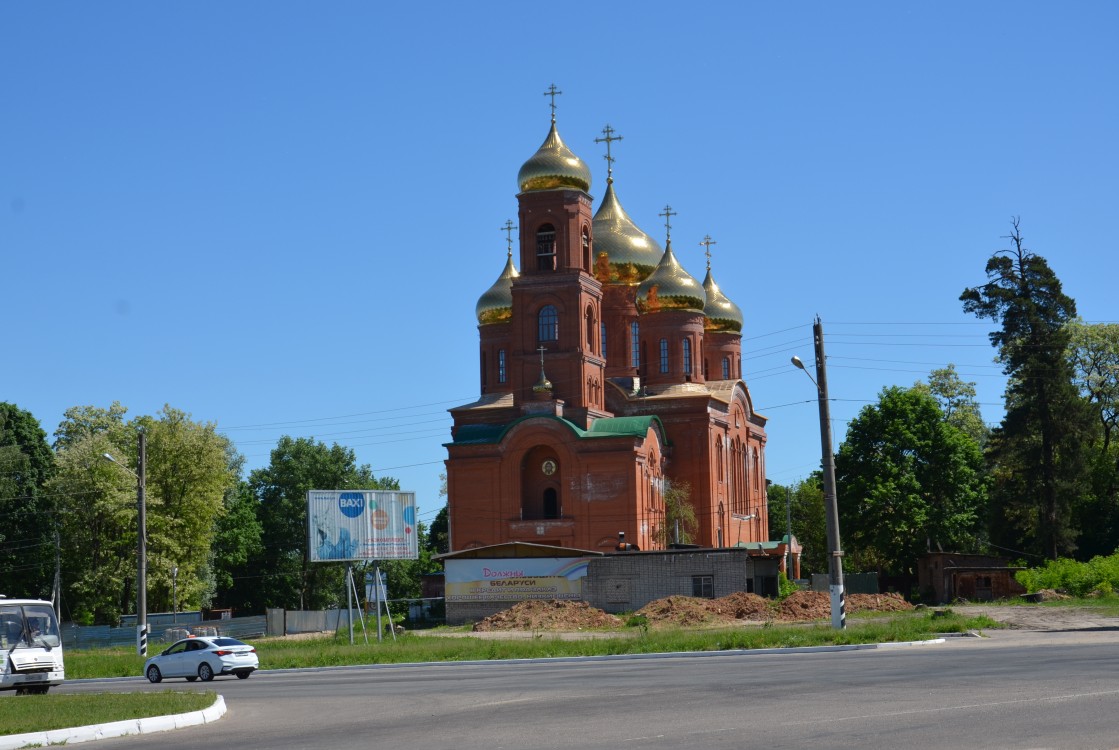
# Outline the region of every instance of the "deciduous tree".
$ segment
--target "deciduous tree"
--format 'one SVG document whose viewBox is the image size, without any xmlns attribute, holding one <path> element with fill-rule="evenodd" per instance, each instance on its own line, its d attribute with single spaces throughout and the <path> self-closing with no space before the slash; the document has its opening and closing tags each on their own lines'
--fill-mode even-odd
<svg viewBox="0 0 1119 750">
<path fill-rule="evenodd" d="M 46 440 L 46 435 L 32 414 L 10 403 L 0 402 L 0 580 L 5 594 L 49 597 L 52 587 L 55 551 L 54 536 L 56 515 L 52 496 L 44 490 L 54 468 L 54 456 Z"/>
<path fill-rule="evenodd" d="M 877 404 L 865 407 L 851 423 L 836 460 L 839 510 L 843 544 L 849 555 L 883 574 L 913 576 L 918 558 L 931 548 L 958 551 L 974 551 L 985 514 L 986 491 L 981 450 L 972 438 L 946 422 L 932 396 L 916 390 L 893 387 L 883 390 Z"/>
</svg>

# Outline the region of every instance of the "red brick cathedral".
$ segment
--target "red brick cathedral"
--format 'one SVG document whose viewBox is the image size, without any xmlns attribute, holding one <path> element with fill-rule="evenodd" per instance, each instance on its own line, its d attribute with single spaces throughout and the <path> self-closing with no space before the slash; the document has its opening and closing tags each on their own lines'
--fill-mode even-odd
<svg viewBox="0 0 1119 750">
<path fill-rule="evenodd" d="M 663 549 L 675 536 L 665 523 L 665 487 L 687 483 L 698 524 L 693 540 L 704 547 L 721 547 L 768 540 L 764 458 L 766 418 L 756 413 L 741 374 L 742 311 L 716 285 L 709 265 L 702 284 L 681 266 L 672 250 L 668 207 L 665 249 L 632 222 L 618 200 L 612 176 L 611 142 L 617 140 L 609 126 L 604 130 L 609 168 L 605 196 L 594 212 L 589 168 L 560 140 L 553 107 L 551 127 L 541 147 L 523 164 L 518 175 L 519 256 L 514 263 L 512 234 L 505 270 L 477 302 L 480 355 L 481 394 L 477 401 L 450 410 L 454 421 L 446 466 L 452 551 L 516 541 L 601 551 L 616 549 L 622 531 L 626 542 L 642 550 Z"/>
</svg>

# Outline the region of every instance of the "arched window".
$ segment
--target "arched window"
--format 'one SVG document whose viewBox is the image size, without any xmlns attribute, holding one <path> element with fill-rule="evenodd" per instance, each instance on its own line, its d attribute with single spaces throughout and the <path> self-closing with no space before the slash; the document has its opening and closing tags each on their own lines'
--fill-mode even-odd
<svg viewBox="0 0 1119 750">
<path fill-rule="evenodd" d="M 722 379 L 726 380 L 730 379 L 730 361 L 729 357 L 723 357 L 722 362 Z"/>
<path fill-rule="evenodd" d="M 692 375 L 692 356 L 691 343 L 690 339 L 686 338 L 682 340 L 683 348 L 683 373 L 686 375 Z"/>
<path fill-rule="evenodd" d="M 600 339 L 601 345 L 601 354 L 604 358 L 607 357 L 607 329 L 605 321 L 601 323 Z"/>
<path fill-rule="evenodd" d="M 631 367 L 635 369 L 640 368 L 639 324 L 635 321 L 630 324 L 631 346 Z"/>
<path fill-rule="evenodd" d="M 505 383 L 507 379 L 506 362 L 506 353 L 504 349 L 498 350 L 498 383 Z"/>
<path fill-rule="evenodd" d="M 586 344 L 588 352 L 595 353 L 595 337 L 596 329 L 594 317 L 594 313 L 592 307 L 588 306 L 585 313 L 586 333 Z"/>
<path fill-rule="evenodd" d="M 660 353 L 660 372 L 663 374 L 669 372 L 669 361 L 668 340 L 662 338 L 659 343 Z"/>
<path fill-rule="evenodd" d="M 591 260 L 590 239 L 586 228 L 584 227 L 582 234 L 582 239 L 583 268 L 587 273 L 592 273 Z"/>
<path fill-rule="evenodd" d="M 554 227 L 550 224 L 546 224 L 537 229 L 536 239 L 538 270 L 549 271 L 556 270 L 556 233 Z"/>
<path fill-rule="evenodd" d="M 559 326 L 557 309 L 552 305 L 546 305 L 538 312 L 538 342 L 554 341 L 558 341 L 558 332 Z"/>
</svg>

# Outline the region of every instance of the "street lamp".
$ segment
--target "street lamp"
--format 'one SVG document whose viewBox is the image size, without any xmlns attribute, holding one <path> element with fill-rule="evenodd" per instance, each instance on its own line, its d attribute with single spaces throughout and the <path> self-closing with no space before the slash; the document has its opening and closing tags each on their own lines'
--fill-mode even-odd
<svg viewBox="0 0 1119 750">
<path fill-rule="evenodd" d="M 146 441 L 144 432 L 138 432 L 138 472 L 133 471 L 118 461 L 109 453 L 103 453 L 102 458 L 124 469 L 137 478 L 138 536 L 137 559 L 137 647 L 140 655 L 147 656 L 147 600 L 146 593 L 147 581 L 145 476 L 146 472 Z"/>
<path fill-rule="evenodd" d="M 818 315 L 813 326 L 816 366 L 816 379 L 812 378 L 802 361 L 795 355 L 791 359 L 792 364 L 803 371 L 817 388 L 822 452 L 824 492 L 829 569 L 829 589 L 833 629 L 845 629 L 845 596 L 842 565 L 842 552 L 840 542 L 832 436 L 826 372 L 822 323 Z"/>
<path fill-rule="evenodd" d="M 173 588 L 173 624 L 177 624 L 177 579 L 178 567 L 173 565 L 171 569 Z"/>
</svg>

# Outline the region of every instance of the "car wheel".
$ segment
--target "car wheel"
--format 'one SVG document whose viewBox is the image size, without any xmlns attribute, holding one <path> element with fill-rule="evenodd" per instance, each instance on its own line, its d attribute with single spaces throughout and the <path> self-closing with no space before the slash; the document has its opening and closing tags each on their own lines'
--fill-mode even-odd
<svg viewBox="0 0 1119 750">
<path fill-rule="evenodd" d="M 198 676 L 202 681 L 207 682 L 212 681 L 214 677 L 214 674 L 213 670 L 208 663 L 204 662 L 198 667 Z"/>
<path fill-rule="evenodd" d="M 197 681 L 198 677 L 193 675 L 191 676 L 187 676 L 186 679 L 188 682 L 192 682 Z"/>
<path fill-rule="evenodd" d="M 236 673 L 236 675 L 239 679 L 246 679 L 250 676 L 251 672 L 245 671 Z"/>
<path fill-rule="evenodd" d="M 151 683 L 159 683 L 162 679 L 161 673 L 158 667 L 152 664 L 147 670 L 146 675 Z"/>
</svg>

